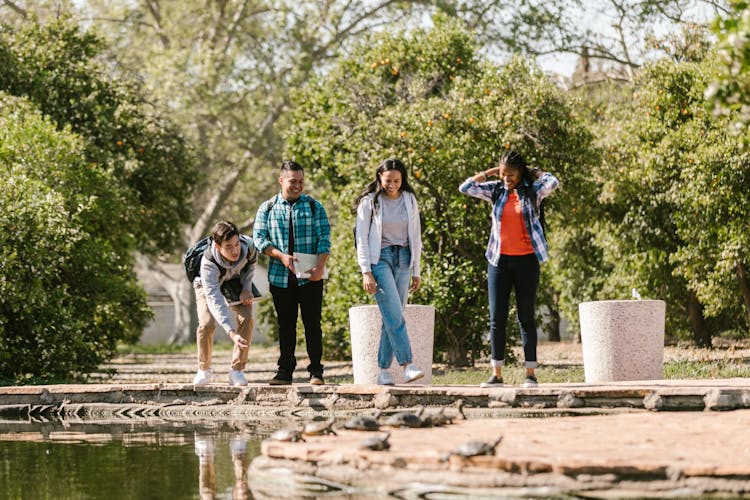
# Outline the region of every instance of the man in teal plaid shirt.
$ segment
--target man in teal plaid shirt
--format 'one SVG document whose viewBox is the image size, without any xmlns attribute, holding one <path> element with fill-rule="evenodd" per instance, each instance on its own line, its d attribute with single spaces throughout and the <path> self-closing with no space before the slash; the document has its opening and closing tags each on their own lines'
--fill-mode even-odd
<svg viewBox="0 0 750 500">
<path fill-rule="evenodd" d="M 253 236 L 256 248 L 270 257 L 268 276 L 279 328 L 280 354 L 277 373 L 270 382 L 273 386 L 291 384 L 295 367 L 296 327 L 299 310 L 304 326 L 307 351 L 310 362 L 308 369 L 311 384 L 323 385 L 322 342 L 321 318 L 323 291 L 323 276 L 330 249 L 330 227 L 324 206 L 304 192 L 304 172 L 300 165 L 292 161 L 284 161 L 281 167 L 279 182 L 282 191 L 259 206 L 254 225 Z M 294 252 L 316 255 L 314 267 L 308 269 L 297 269 Z"/>
</svg>

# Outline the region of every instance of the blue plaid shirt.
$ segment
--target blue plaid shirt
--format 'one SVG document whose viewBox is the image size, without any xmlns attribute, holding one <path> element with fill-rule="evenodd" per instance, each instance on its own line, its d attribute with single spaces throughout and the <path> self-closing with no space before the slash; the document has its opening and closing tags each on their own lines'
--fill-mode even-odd
<svg viewBox="0 0 750 500">
<path fill-rule="evenodd" d="M 502 180 L 478 183 L 470 177 L 460 185 L 459 191 L 470 196 L 485 200 L 493 203 L 492 196 L 496 188 L 499 195 L 492 208 L 492 226 L 486 254 L 488 261 L 498 267 L 501 253 L 501 220 L 504 206 L 508 199 L 509 193 Z M 532 205 L 530 199 L 523 194 L 523 190 L 516 190 L 522 207 L 522 214 L 526 229 L 530 237 L 535 254 L 540 263 L 548 260 L 548 246 L 537 211 Z M 537 197 L 537 205 L 559 185 L 559 180 L 550 173 L 545 173 L 532 184 Z"/>
<path fill-rule="evenodd" d="M 263 252 L 266 248 L 273 246 L 283 253 L 289 253 L 289 215 L 291 210 L 294 230 L 294 252 L 317 254 L 330 254 L 330 227 L 326 212 L 322 205 L 307 194 L 303 194 L 293 205 L 280 194 L 261 204 L 257 212 L 254 224 L 253 235 L 254 243 L 259 252 Z M 268 276 L 269 281 L 272 285 L 283 288 L 288 288 L 288 270 L 279 259 L 271 258 L 269 263 Z M 305 285 L 310 280 L 300 279 L 298 285 Z M 314 211 L 310 203 L 315 206 Z"/>
</svg>

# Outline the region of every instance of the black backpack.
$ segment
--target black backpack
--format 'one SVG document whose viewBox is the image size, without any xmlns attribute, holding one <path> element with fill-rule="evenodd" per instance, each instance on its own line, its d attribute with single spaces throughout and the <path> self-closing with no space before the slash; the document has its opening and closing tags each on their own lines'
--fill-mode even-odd
<svg viewBox="0 0 750 500">
<path fill-rule="evenodd" d="M 216 264 L 209 250 L 213 239 L 206 237 L 187 249 L 183 258 L 183 262 L 187 278 L 191 284 L 200 273 L 200 266 L 202 258 L 205 254 L 208 259 L 215 264 L 219 270 L 220 278 L 226 273 L 226 269 Z M 222 283 L 221 290 L 224 296 L 231 302 L 235 302 L 239 300 L 239 296 L 242 290 L 242 285 L 239 277 L 235 277 Z M 252 294 L 256 298 L 262 295 L 253 283 L 252 286 Z M 243 273 L 250 264 L 250 262 L 242 269 Z"/>
</svg>

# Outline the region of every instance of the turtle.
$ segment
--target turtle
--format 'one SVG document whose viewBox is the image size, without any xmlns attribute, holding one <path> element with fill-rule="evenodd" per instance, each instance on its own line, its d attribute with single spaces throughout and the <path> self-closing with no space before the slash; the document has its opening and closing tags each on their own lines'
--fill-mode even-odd
<svg viewBox="0 0 750 500">
<path fill-rule="evenodd" d="M 444 413 L 445 409 L 446 408 L 442 407 L 436 412 L 431 414 L 427 417 L 422 418 L 429 418 L 433 426 L 441 426 L 451 424 L 458 419 L 463 420 L 467 419 L 463 412 L 463 408 L 464 404 L 462 399 L 458 399 L 456 402 L 457 415 L 453 416 L 449 416 Z"/>
<path fill-rule="evenodd" d="M 276 431 L 270 436 L 270 440 L 277 441 L 292 442 L 301 441 L 305 441 L 302 435 L 302 431 L 298 429 L 281 429 Z"/>
<path fill-rule="evenodd" d="M 423 423 L 422 427 L 428 427 L 433 426 L 437 427 L 452 423 L 453 418 L 448 416 L 444 414 L 444 408 L 440 408 L 437 412 L 434 412 L 422 417 Z"/>
<path fill-rule="evenodd" d="M 336 419 L 331 418 L 330 420 L 324 421 L 315 421 L 305 424 L 302 430 L 302 435 L 307 436 L 314 436 L 330 434 L 336 435 L 336 433 L 332 427 Z"/>
<path fill-rule="evenodd" d="M 390 436 L 390 432 L 386 432 L 384 435 L 374 436 L 365 439 L 360 442 L 360 449 L 367 449 L 375 451 L 382 451 L 386 450 L 390 448 L 390 444 L 388 440 Z"/>
<path fill-rule="evenodd" d="M 465 405 L 463 399 L 459 399 L 455 401 L 456 406 L 457 414 L 454 418 L 460 420 L 466 420 L 467 418 L 463 410 Z"/>
<path fill-rule="evenodd" d="M 483 441 L 475 440 L 465 442 L 447 454 L 443 456 L 442 460 L 447 461 L 451 455 L 457 455 L 466 458 L 483 455 L 494 455 L 496 447 L 499 445 L 502 440 L 502 436 L 500 436 L 491 444 Z"/>
<path fill-rule="evenodd" d="M 423 421 L 418 414 L 404 411 L 402 412 L 398 412 L 390 416 L 386 419 L 385 424 L 392 427 L 409 427 L 414 428 L 423 426 Z M 421 414 L 421 409 L 419 413 Z"/>
<path fill-rule="evenodd" d="M 379 411 L 375 416 L 359 415 L 352 418 L 344 423 L 343 427 L 348 430 L 375 431 L 379 430 L 380 425 L 377 419 L 379 416 Z"/>
</svg>

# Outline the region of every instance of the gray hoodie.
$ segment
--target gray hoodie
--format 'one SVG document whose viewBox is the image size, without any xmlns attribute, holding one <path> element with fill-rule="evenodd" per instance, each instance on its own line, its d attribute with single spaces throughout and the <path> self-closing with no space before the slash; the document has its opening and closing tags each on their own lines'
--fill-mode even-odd
<svg viewBox="0 0 750 500">
<path fill-rule="evenodd" d="M 256 266 L 258 253 L 250 237 L 241 234 L 240 239 L 241 252 L 239 259 L 233 263 L 226 260 L 212 243 L 210 247 L 212 261 L 205 256 L 201 259 L 200 276 L 195 279 L 194 286 L 204 288 L 208 308 L 214 318 L 226 332 L 237 328 L 232 325 L 230 312 L 228 303 L 220 288 L 224 282 L 239 276 L 243 291 L 251 291 L 254 271 Z M 218 265 L 226 270 L 222 277 Z M 249 262 L 250 264 L 244 272 L 241 271 Z"/>
</svg>

